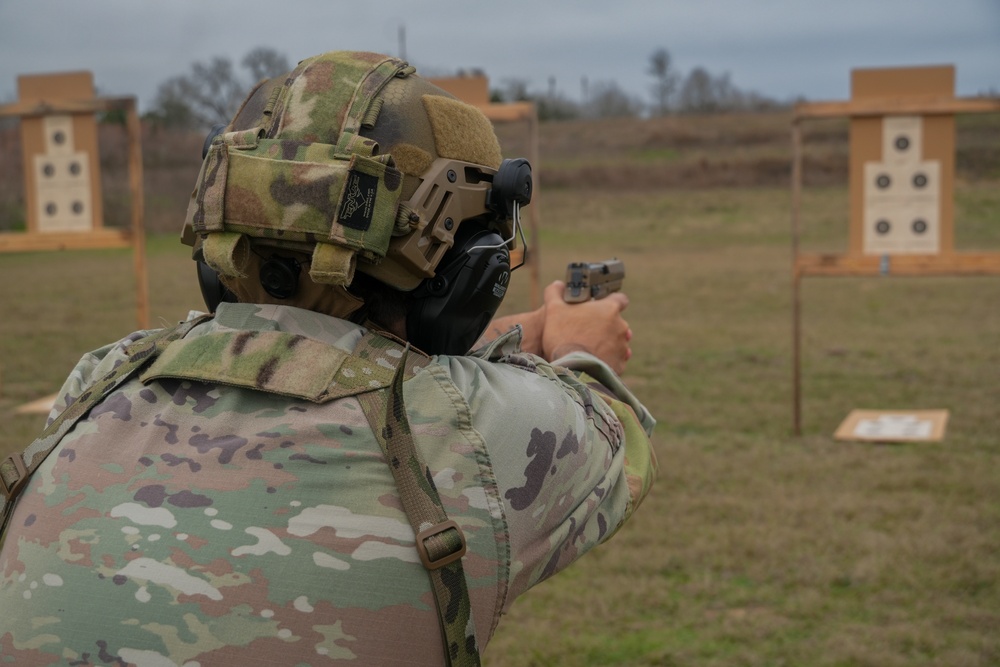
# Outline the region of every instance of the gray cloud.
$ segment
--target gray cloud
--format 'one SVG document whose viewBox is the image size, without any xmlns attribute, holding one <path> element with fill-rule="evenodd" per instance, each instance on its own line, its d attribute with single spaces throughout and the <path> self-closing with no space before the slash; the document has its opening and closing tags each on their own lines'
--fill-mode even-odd
<svg viewBox="0 0 1000 667">
<path fill-rule="evenodd" d="M 957 67 L 958 94 L 969 95 L 1000 87 L 1000 5 L 996 0 L 844 0 L 834 3 L 811 0 L 701 0 L 577 0 L 510 0 L 505 3 L 470 3 L 464 0 L 383 0 L 378 3 L 344 3 L 331 0 L 293 0 L 267 4 L 233 0 L 176 0 L 159 2 L 128 0 L 6 0 L 0 4 L 0 100 L 14 97 L 17 74 L 84 69 L 92 70 L 103 94 L 135 94 L 146 109 L 162 80 L 187 71 L 193 62 L 221 55 L 237 60 L 254 46 L 270 46 L 294 61 L 333 48 L 363 49 L 398 54 L 398 26 L 406 28 L 406 56 L 419 67 L 439 73 L 458 68 L 482 68 L 496 85 L 510 77 L 529 81 L 533 90 L 543 91 L 553 76 L 561 93 L 578 98 L 582 76 L 591 81 L 615 81 L 629 93 L 648 100 L 647 58 L 658 47 L 668 47 L 682 73 L 700 65 L 717 74 L 728 72 L 737 86 L 782 99 L 801 95 L 813 99 L 843 99 L 848 93 L 849 69 L 856 67 L 954 63 Z"/>
</svg>

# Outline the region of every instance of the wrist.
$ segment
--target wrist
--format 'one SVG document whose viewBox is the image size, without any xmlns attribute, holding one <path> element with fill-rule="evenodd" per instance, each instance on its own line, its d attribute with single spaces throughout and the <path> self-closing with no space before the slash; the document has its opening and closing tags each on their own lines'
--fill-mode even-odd
<svg viewBox="0 0 1000 667">
<path fill-rule="evenodd" d="M 553 348 L 550 355 L 545 358 L 549 361 L 553 361 L 572 353 L 577 352 L 581 352 L 590 353 L 590 350 L 585 346 L 579 343 L 562 343 Z"/>
<path fill-rule="evenodd" d="M 522 328 L 521 350 L 542 356 L 542 337 L 544 325 L 544 314 L 541 308 L 534 311 L 495 318 L 490 324 L 478 341 L 477 346 L 485 344 L 494 340 L 500 336 L 507 333 L 517 325 Z"/>
<path fill-rule="evenodd" d="M 516 323 L 521 325 L 522 330 L 521 351 L 543 356 L 544 310 L 540 308 L 533 311 L 527 312 L 518 318 Z"/>
</svg>

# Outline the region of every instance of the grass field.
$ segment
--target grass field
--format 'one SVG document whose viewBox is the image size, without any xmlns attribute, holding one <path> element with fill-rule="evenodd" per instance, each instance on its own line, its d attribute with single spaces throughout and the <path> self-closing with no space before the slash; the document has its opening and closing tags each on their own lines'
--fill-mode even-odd
<svg viewBox="0 0 1000 667">
<path fill-rule="evenodd" d="M 488 667 L 633 665 L 988 666 L 1000 660 L 1000 277 L 935 278 L 809 279 L 804 283 L 803 392 L 804 437 L 792 437 L 789 189 L 774 187 L 679 190 L 542 189 L 540 254 L 543 282 L 559 277 L 568 260 L 624 258 L 635 354 L 624 377 L 660 421 L 654 438 L 662 471 L 652 493 L 635 517 L 612 541 L 517 601 L 485 653 Z M 0 336 L 0 454 L 29 443 L 41 419 L 11 414 L 17 405 L 55 390 L 79 355 L 134 329 L 130 255 L 123 250 L 0 256 L 3 313 Z M 897 446 L 835 442 L 831 433 L 852 408 L 946 408 L 952 413 L 945 441 Z M 190 260 L 173 236 L 155 236 L 148 245 L 153 320 L 171 323 L 201 305 Z M 995 177 L 961 184 L 956 195 L 959 248 L 1000 251 L 1000 192 Z M 806 248 L 831 251 L 846 248 L 846 192 L 837 184 L 810 189 L 805 200 Z M 527 307 L 529 275 L 522 270 L 504 311 Z"/>
</svg>

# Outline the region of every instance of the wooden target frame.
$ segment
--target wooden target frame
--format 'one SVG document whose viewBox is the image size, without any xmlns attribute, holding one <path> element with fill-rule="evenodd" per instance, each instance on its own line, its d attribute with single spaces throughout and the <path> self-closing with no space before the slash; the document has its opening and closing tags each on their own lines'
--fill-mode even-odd
<svg viewBox="0 0 1000 667">
<path fill-rule="evenodd" d="M 17 117 L 21 122 L 25 196 L 27 204 L 27 230 L 23 232 L 0 232 L 0 253 L 132 247 L 135 278 L 137 323 L 140 329 L 149 328 L 148 282 L 145 254 L 143 179 L 140 124 L 135 97 L 98 98 L 93 96 L 91 72 L 69 72 L 64 73 L 18 77 L 20 101 L 0 106 L 0 117 Z M 124 111 L 126 124 L 131 213 L 131 226 L 126 229 L 104 228 L 99 178 L 95 113 Z M 43 129 L 53 126 L 78 137 L 83 146 L 73 156 L 78 159 L 71 163 L 73 174 L 89 176 L 82 185 L 67 185 L 57 182 L 47 190 L 57 197 L 59 189 L 74 191 L 83 203 L 73 202 L 77 212 L 86 211 L 86 219 L 69 224 L 56 224 L 47 229 L 40 221 L 44 213 L 39 210 L 38 196 L 41 174 L 52 175 L 49 166 L 42 167 L 36 158 L 44 148 Z"/>
<path fill-rule="evenodd" d="M 489 96 L 488 77 L 476 75 L 438 78 L 429 78 L 428 81 L 465 102 L 478 108 L 493 122 L 527 122 L 528 146 L 528 159 L 532 167 L 532 202 L 527 208 L 531 248 L 523 259 L 528 266 L 531 283 L 530 292 L 530 306 L 533 310 L 541 305 L 540 271 L 540 251 L 538 227 L 539 191 L 539 160 L 538 119 L 536 105 L 532 102 L 492 103 Z"/>
<path fill-rule="evenodd" d="M 802 103 L 795 105 L 791 126 L 793 156 L 791 186 L 793 383 L 793 428 L 796 436 L 801 435 L 801 280 L 811 276 L 830 277 L 841 276 L 1000 275 L 1000 252 L 956 252 L 953 241 L 953 199 L 951 189 L 954 170 L 954 115 L 1000 112 L 1000 98 L 954 98 L 954 67 L 945 66 L 859 70 L 852 70 L 852 97 L 851 101 Z M 873 153 L 872 146 L 884 146 L 883 129 L 886 118 L 921 118 L 925 130 L 924 153 L 939 162 L 942 189 L 932 207 L 937 207 L 938 241 L 933 247 L 910 249 L 903 247 L 883 252 L 871 252 L 870 236 L 866 239 L 866 203 L 878 198 L 864 194 L 866 166 L 887 158 Z M 851 221 L 848 253 L 842 254 L 802 253 L 800 249 L 803 141 L 802 126 L 807 120 L 848 116 L 851 122 Z"/>
</svg>

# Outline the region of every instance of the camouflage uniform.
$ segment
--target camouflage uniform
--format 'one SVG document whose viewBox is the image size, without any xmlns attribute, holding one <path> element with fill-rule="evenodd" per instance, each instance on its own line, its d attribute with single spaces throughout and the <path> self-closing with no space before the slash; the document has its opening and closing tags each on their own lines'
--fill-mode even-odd
<svg viewBox="0 0 1000 667">
<path fill-rule="evenodd" d="M 291 307 L 223 304 L 214 320 L 198 326 L 143 373 L 109 395 L 66 435 L 31 480 L 15 509 L 0 559 L 0 662 L 21 665 L 323 665 L 340 660 L 375 665 L 443 665 L 441 635 L 430 587 L 388 465 L 353 390 L 320 403 L 315 377 L 333 377 L 331 358 L 351 360 L 365 330 L 346 321 Z M 618 530 L 647 492 L 656 470 L 649 438 L 654 421 L 608 368 L 590 355 L 576 354 L 552 364 L 520 352 L 517 329 L 470 356 L 422 358 L 403 386 L 406 410 L 416 445 L 429 467 L 447 513 L 465 532 L 469 550 L 463 560 L 479 647 L 485 647 L 503 613 L 519 594 L 565 567 Z M 55 415 L 122 359 L 124 345 L 142 334 L 137 334 L 85 356 L 66 382 Z M 379 376 L 380 359 L 335 373 Z"/>
</svg>

